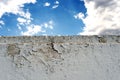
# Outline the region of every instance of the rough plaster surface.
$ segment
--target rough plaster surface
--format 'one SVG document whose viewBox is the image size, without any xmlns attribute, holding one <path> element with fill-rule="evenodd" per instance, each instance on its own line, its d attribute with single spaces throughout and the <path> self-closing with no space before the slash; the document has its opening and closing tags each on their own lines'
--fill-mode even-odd
<svg viewBox="0 0 120 80">
<path fill-rule="evenodd" d="M 0 80 L 120 80 L 120 36 L 69 36 L 63 37 L 65 36 L 58 37 L 42 36 L 38 37 L 33 36 L 35 37 L 0 37 Z"/>
</svg>

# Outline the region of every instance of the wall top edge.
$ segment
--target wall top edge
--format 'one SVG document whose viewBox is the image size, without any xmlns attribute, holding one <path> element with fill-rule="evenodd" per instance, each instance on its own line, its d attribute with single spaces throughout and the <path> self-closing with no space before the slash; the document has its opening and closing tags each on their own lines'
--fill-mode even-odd
<svg viewBox="0 0 120 80">
<path fill-rule="evenodd" d="M 120 43 L 120 35 L 101 35 L 103 36 L 99 35 L 101 36 L 93 35 L 95 36 L 1 36 L 0 39 L 0 43 L 52 43 L 50 42 L 55 43 Z"/>
</svg>

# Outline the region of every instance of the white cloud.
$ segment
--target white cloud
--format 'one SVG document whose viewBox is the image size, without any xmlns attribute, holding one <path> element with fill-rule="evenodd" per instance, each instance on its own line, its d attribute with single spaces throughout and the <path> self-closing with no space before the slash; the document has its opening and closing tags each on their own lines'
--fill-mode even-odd
<svg viewBox="0 0 120 80">
<path fill-rule="evenodd" d="M 33 3 L 33 4 L 37 1 L 35 0 L 16 0 L 18 1 L 14 0 L 1 0 L 0 5 L 0 18 L 2 18 L 2 16 L 6 13 L 10 14 L 8 13 L 10 13 L 21 16 L 23 18 L 19 18 L 16 20 L 20 23 L 17 24 L 19 24 L 18 28 L 19 27 L 20 30 L 20 25 L 24 25 L 23 24 L 23 23 L 28 24 L 31 22 L 32 18 L 31 17 L 31 13 L 30 15 L 29 11 L 25 12 L 23 10 L 24 4 L 28 3 L 26 4 Z M 3 22 L 2 23 L 3 25 Z"/>
<path fill-rule="evenodd" d="M 54 9 L 58 7 L 60 5 L 54 5 L 52 8 Z"/>
<path fill-rule="evenodd" d="M 59 4 L 59 1 L 55 1 L 55 4 Z"/>
<path fill-rule="evenodd" d="M 18 23 L 17 25 L 18 29 L 21 30 L 22 30 L 22 28 Z"/>
<path fill-rule="evenodd" d="M 46 28 L 53 29 L 53 21 L 51 19 L 50 21 L 43 24 L 44 27 Z"/>
<path fill-rule="evenodd" d="M 49 7 L 50 5 L 50 3 L 49 2 L 45 2 L 44 6 Z"/>
<path fill-rule="evenodd" d="M 34 35 L 40 32 L 42 32 L 42 27 L 38 25 L 32 25 L 27 27 L 27 31 L 26 32 L 22 32 L 22 35 L 28 35 L 26 36 Z"/>
<path fill-rule="evenodd" d="M 5 24 L 1 19 L 0 21 L 0 25 L 4 25 Z"/>
<path fill-rule="evenodd" d="M 31 17 L 31 15 L 29 11 L 25 12 L 24 12 L 21 17 L 18 17 L 17 20 L 18 21 L 17 26 L 19 30 L 22 30 L 22 27 L 28 27 L 26 26 L 31 25 L 31 20 L 33 20 Z"/>
<path fill-rule="evenodd" d="M 1 19 L 0 22 L 0 30 L 4 24 L 5 26 L 5 24 Z"/>
<path fill-rule="evenodd" d="M 17 17 L 17 21 L 21 24 L 26 23 L 28 21 L 24 18 L 19 17 L 18 19 Z"/>
<path fill-rule="evenodd" d="M 31 23 L 32 17 L 31 19 L 31 14 L 27 11 L 26 13 L 22 14 L 22 17 L 19 17 L 17 18 L 18 24 L 23 25 L 27 24 L 25 25 L 27 25 Z"/>
<path fill-rule="evenodd" d="M 31 15 L 29 11 L 22 13 L 21 16 L 29 20 L 31 20 L 31 18 L 32 20 Z"/>
<path fill-rule="evenodd" d="M 6 0 L 1 0 L 0 5 L 0 18 L 6 13 L 12 13 L 16 15 L 24 16 L 25 13 L 24 12 L 22 8 L 23 6 L 24 8 L 24 4 L 29 3 L 34 3 L 37 1 L 35 0 L 16 0 L 18 1 L 14 0 L 8 0 L 4 1 Z"/>
<path fill-rule="evenodd" d="M 85 0 L 84 3 L 85 1 L 85 5 L 87 9 L 87 17 L 85 18 L 78 17 L 82 19 L 85 25 L 84 30 L 82 33 L 79 34 L 86 35 L 103 35 L 107 34 L 120 35 L 120 0 Z M 76 18 L 78 18 L 77 16 Z"/>
<path fill-rule="evenodd" d="M 28 25 L 30 26 L 26 25 L 27 26 L 26 29 L 27 29 L 24 33 L 22 30 L 21 34 L 23 35 L 27 35 L 30 36 L 31 35 L 35 35 L 39 33 L 47 34 L 46 33 L 46 29 L 53 29 L 53 21 L 51 20 L 49 21 L 39 25 L 31 24 Z M 18 29 L 21 30 L 21 28 L 18 24 Z"/>
<path fill-rule="evenodd" d="M 80 12 L 81 13 L 79 13 L 75 15 L 74 16 L 75 19 L 84 19 L 84 14 Z"/>
<path fill-rule="evenodd" d="M 2 18 L 2 16 L 6 13 L 8 13 L 8 16 L 10 12 L 11 13 L 19 16 L 17 19 L 18 23 L 17 26 L 20 31 L 21 31 L 21 35 L 34 35 L 39 33 L 43 33 L 46 34 L 45 32 L 47 28 L 48 29 L 53 29 L 53 21 L 45 22 L 45 24 L 39 24 L 41 25 L 33 24 L 32 21 L 33 19 L 31 18 L 31 14 L 28 9 L 26 12 L 23 10 L 24 4 L 34 3 L 33 4 L 38 0 L 16 0 L 18 1 L 14 0 L 1 0 L 0 5 L 0 18 Z M 47 2 L 46 1 L 45 6 L 50 6 L 51 4 Z M 0 24 L 2 24 L 3 26 L 4 22 L 0 22 Z M 21 30 L 23 29 L 26 29 L 26 31 Z M 59 4 L 59 2 L 56 2 L 56 4 Z M 45 30 L 43 30 L 44 28 Z"/>
<path fill-rule="evenodd" d="M 52 9 L 54 9 L 58 7 L 59 5 L 59 1 L 55 1 L 53 7 L 52 5 Z"/>
</svg>

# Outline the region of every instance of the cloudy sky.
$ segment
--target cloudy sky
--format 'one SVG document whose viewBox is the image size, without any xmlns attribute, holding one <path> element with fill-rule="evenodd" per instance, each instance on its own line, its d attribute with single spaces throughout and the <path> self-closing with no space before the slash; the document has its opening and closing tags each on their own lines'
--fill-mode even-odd
<svg viewBox="0 0 120 80">
<path fill-rule="evenodd" d="M 0 36 L 16 36 L 29 35 L 27 36 L 36 35 L 120 35 L 120 0 L 0 0 Z"/>
</svg>

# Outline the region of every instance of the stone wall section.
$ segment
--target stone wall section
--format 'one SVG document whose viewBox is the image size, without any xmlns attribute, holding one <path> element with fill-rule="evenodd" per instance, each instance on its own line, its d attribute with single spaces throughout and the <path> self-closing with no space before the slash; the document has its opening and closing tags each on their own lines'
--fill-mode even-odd
<svg viewBox="0 0 120 80">
<path fill-rule="evenodd" d="M 112 35 L 110 36 L 35 36 L 29 37 L 31 36 L 15 37 L 0 37 L 0 76 L 1 80 L 120 80 L 120 36 L 116 36 Z"/>
</svg>

